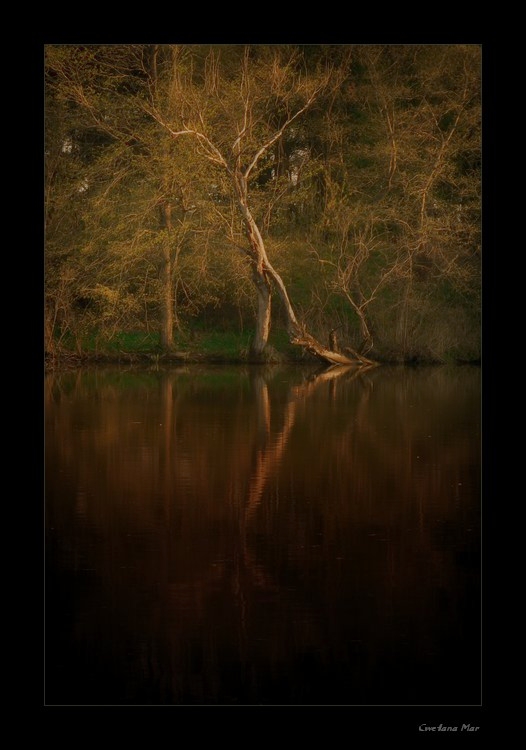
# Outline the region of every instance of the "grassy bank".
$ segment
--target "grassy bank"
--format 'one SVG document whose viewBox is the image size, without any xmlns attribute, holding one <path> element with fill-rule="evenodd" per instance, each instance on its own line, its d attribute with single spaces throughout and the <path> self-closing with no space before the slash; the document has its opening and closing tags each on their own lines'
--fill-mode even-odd
<svg viewBox="0 0 526 750">
<path fill-rule="evenodd" d="M 117 363 L 149 363 L 160 364 L 202 362 L 234 364 L 254 361 L 250 354 L 251 331 L 240 332 L 201 328 L 183 333 L 177 332 L 174 336 L 174 346 L 171 352 L 163 351 L 158 333 L 141 331 L 121 331 L 108 338 L 94 332 L 76 340 L 65 337 L 53 351 L 45 353 L 48 364 Z M 439 358 L 429 354 L 419 355 L 412 353 L 406 356 L 394 350 L 376 352 L 373 359 L 386 364 L 462 364 L 466 363 L 479 364 L 480 360 L 470 352 L 452 351 Z M 268 349 L 264 361 L 271 363 L 309 363 L 316 360 L 299 347 L 291 345 L 284 330 L 278 329 L 271 333 Z"/>
<path fill-rule="evenodd" d="M 100 362 L 152 362 L 156 363 L 189 362 L 245 363 L 251 362 L 250 343 L 253 335 L 251 331 L 243 332 L 197 329 L 186 334 L 178 333 L 174 334 L 174 346 L 171 352 L 163 351 L 158 333 L 139 331 L 119 332 L 108 338 L 92 333 L 79 340 L 65 337 L 53 351 L 45 353 L 47 360 L 67 363 Z M 270 336 L 268 351 L 264 361 L 269 362 L 288 362 L 295 363 L 313 361 L 300 349 L 290 344 L 285 331 L 277 331 Z"/>
</svg>

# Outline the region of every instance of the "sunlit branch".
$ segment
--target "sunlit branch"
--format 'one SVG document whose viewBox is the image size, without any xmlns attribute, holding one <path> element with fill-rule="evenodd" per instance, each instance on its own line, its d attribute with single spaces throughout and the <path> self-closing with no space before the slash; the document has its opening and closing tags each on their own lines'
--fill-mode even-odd
<svg viewBox="0 0 526 750">
<path fill-rule="evenodd" d="M 242 76 L 240 86 L 241 95 L 243 102 L 243 124 L 232 147 L 232 151 L 236 158 L 236 164 L 239 168 L 240 164 L 241 151 L 240 144 L 242 139 L 248 131 L 249 127 L 250 97 L 250 86 L 248 70 L 248 49 L 245 49 Z"/>
<path fill-rule="evenodd" d="M 203 147 L 203 154 L 211 161 L 221 166 L 230 172 L 228 164 L 222 155 L 219 150 L 205 134 L 193 128 L 185 127 L 180 130 L 174 130 L 161 116 L 155 108 L 151 107 L 145 107 L 145 109 L 172 137 L 176 138 L 181 136 L 188 135 L 195 137 Z M 204 125 L 201 113 L 198 113 L 202 123 Z"/>
<path fill-rule="evenodd" d="M 324 87 L 320 85 L 311 95 L 306 103 L 303 107 L 296 111 L 296 113 L 288 118 L 281 128 L 257 151 L 254 157 L 244 172 L 245 179 L 247 179 L 261 157 L 272 145 L 278 141 L 289 126 L 299 117 L 310 108 Z"/>
</svg>

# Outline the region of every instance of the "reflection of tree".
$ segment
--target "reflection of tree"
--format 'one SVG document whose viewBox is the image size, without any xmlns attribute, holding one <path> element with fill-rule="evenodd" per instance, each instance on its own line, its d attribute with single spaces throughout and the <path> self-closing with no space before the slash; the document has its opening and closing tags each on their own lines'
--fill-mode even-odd
<svg viewBox="0 0 526 750">
<path fill-rule="evenodd" d="M 263 497 L 265 488 L 269 482 L 278 473 L 288 443 L 295 424 L 298 409 L 306 410 L 309 400 L 320 386 L 329 383 L 331 399 L 335 397 L 335 390 L 338 382 L 348 382 L 357 378 L 365 381 L 365 372 L 372 368 L 363 367 L 359 369 L 352 366 L 333 366 L 316 373 L 300 383 L 290 386 L 279 429 L 271 433 L 271 403 L 267 381 L 262 373 L 257 373 L 252 381 L 255 387 L 258 419 L 258 443 L 255 458 L 248 485 L 247 499 L 240 526 L 243 565 L 250 571 L 253 582 L 258 586 L 275 590 L 279 588 L 271 576 L 257 560 L 257 556 L 250 544 L 250 524 L 254 519 Z"/>
<path fill-rule="evenodd" d="M 269 478 L 278 468 L 291 431 L 294 425 L 296 406 L 296 400 L 291 397 L 286 406 L 281 427 L 273 437 L 270 432 L 271 418 L 268 386 L 261 375 L 257 375 L 254 381 L 256 387 L 258 410 L 258 419 L 260 426 L 259 434 L 264 436 L 264 443 L 257 448 L 255 464 L 250 479 L 248 497 L 244 515 L 244 529 L 246 524 L 254 514 L 261 501 L 263 490 Z"/>
<path fill-rule="evenodd" d="M 254 515 L 261 501 L 263 490 L 270 477 L 278 471 L 280 464 L 292 430 L 294 426 L 298 404 L 305 407 L 308 400 L 319 386 L 323 383 L 331 382 L 331 396 L 334 397 L 334 385 L 338 379 L 350 380 L 358 377 L 363 378 L 365 372 L 370 368 L 364 367 L 360 368 L 341 366 L 335 366 L 324 370 L 298 385 L 291 386 L 282 421 L 282 426 L 271 439 L 270 432 L 271 416 L 268 386 L 262 375 L 258 374 L 254 379 L 258 409 L 259 434 L 264 436 L 263 444 L 258 447 L 254 469 L 251 474 L 249 486 L 248 500 L 244 516 L 244 530 L 246 525 Z"/>
</svg>

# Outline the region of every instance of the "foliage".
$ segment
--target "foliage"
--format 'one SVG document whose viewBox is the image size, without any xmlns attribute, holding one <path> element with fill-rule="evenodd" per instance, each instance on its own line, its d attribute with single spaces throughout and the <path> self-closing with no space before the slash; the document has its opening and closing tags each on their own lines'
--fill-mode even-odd
<svg viewBox="0 0 526 750">
<path fill-rule="evenodd" d="M 99 341 L 132 348 L 119 334 L 132 329 L 176 346 L 202 324 L 228 330 L 245 342 L 217 342 L 231 353 L 244 351 L 257 309 L 245 231 L 231 183 L 210 144 L 223 155 L 229 169 L 251 162 L 260 147 L 317 91 L 315 100 L 256 161 L 249 180 L 251 209 L 274 265 L 285 282 L 301 320 L 326 342 L 330 331 L 337 328 L 340 345 L 371 350 L 378 358 L 447 360 L 450 356 L 476 358 L 480 355 L 481 155 L 480 46 L 470 45 L 47 45 L 46 50 L 45 209 L 46 231 L 45 282 L 47 350 L 73 343 L 80 350 L 94 329 Z M 211 139 L 172 136 L 171 131 L 179 127 L 204 133 Z M 285 317 L 279 301 L 274 302 L 273 336 Z M 202 337 L 203 352 L 216 346 Z M 283 337 L 275 347 L 288 349 Z"/>
</svg>

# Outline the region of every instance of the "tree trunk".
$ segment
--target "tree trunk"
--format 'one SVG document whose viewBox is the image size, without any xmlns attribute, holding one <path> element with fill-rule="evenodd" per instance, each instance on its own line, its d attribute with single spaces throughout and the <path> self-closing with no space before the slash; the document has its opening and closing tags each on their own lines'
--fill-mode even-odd
<svg viewBox="0 0 526 750">
<path fill-rule="evenodd" d="M 359 349 L 360 353 L 365 354 L 373 348 L 373 333 L 367 312 L 367 302 L 365 299 L 358 279 L 356 278 L 353 285 L 353 292 L 352 297 L 349 293 L 347 296 L 353 307 L 360 321 L 360 332 L 362 340 Z"/>
<path fill-rule="evenodd" d="M 174 311 L 172 301 L 173 294 L 172 271 L 172 264 L 169 240 L 167 238 L 163 245 L 160 276 L 162 289 L 161 306 L 161 346 L 166 351 L 170 351 L 173 347 Z M 161 207 L 161 216 L 162 228 L 170 231 L 172 227 L 171 218 L 171 205 L 165 202 Z"/>
<path fill-rule="evenodd" d="M 360 320 L 360 330 L 362 342 L 359 348 L 360 353 L 364 354 L 370 351 L 373 347 L 373 338 L 370 325 L 367 318 L 366 312 L 360 308 L 358 311 L 358 313 Z"/>
<path fill-rule="evenodd" d="M 249 208 L 247 198 L 247 184 L 244 175 L 237 171 L 232 179 L 240 211 L 242 215 L 250 247 L 248 254 L 253 264 L 253 276 L 258 293 L 258 314 L 256 326 L 257 333 L 253 343 L 253 351 L 263 348 L 267 341 L 270 322 L 270 291 L 269 278 L 273 282 L 283 303 L 287 318 L 287 329 L 291 343 L 302 347 L 307 351 L 322 361 L 329 364 L 341 364 L 361 366 L 374 364 L 350 349 L 351 357 L 330 350 L 325 347 L 306 331 L 304 327 L 298 322 L 284 283 L 281 277 L 272 266 L 268 258 L 262 236 Z"/>
<path fill-rule="evenodd" d="M 253 277 L 257 295 L 257 306 L 256 329 L 253 341 L 252 340 L 251 351 L 252 356 L 259 358 L 262 356 L 266 347 L 270 330 L 271 312 L 271 292 L 270 285 L 265 273 L 259 273 L 255 267 L 253 269 Z"/>
<path fill-rule="evenodd" d="M 338 347 L 336 331 L 338 329 L 334 329 L 330 331 L 329 336 L 329 346 L 332 351 L 338 351 Z"/>
<path fill-rule="evenodd" d="M 162 293 L 161 328 L 161 345 L 164 350 L 169 351 L 173 348 L 173 326 L 174 322 L 173 317 L 172 294 L 172 272 L 169 248 L 165 247 L 163 251 L 162 267 L 161 271 Z"/>
<path fill-rule="evenodd" d="M 361 327 L 362 343 L 360 347 L 359 352 L 364 354 L 368 353 L 373 347 L 373 338 L 369 327 L 365 318 L 361 323 Z"/>
</svg>

